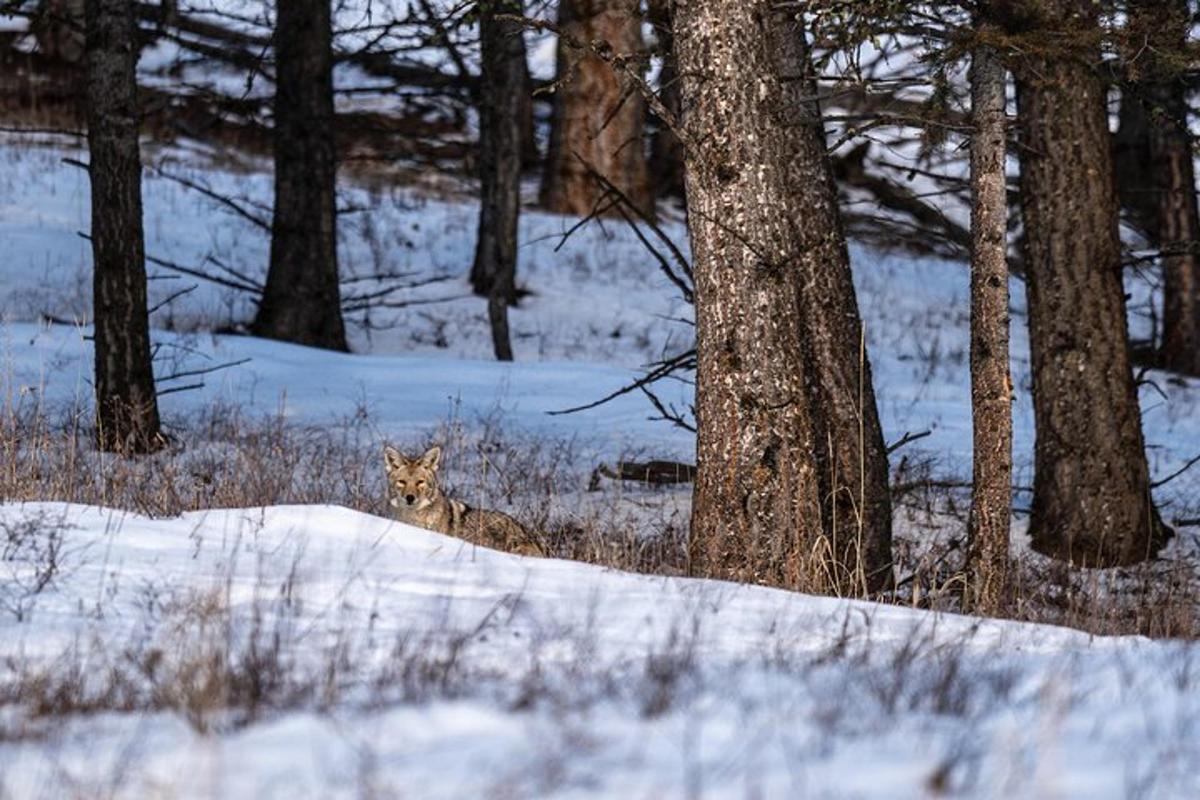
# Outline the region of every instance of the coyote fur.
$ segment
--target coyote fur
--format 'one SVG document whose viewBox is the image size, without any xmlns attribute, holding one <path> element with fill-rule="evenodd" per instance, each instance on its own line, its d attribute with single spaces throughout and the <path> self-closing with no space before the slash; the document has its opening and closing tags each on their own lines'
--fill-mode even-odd
<svg viewBox="0 0 1200 800">
<path fill-rule="evenodd" d="M 473 508 L 460 501 L 449 498 L 439 489 L 438 476 L 441 448 L 436 445 L 417 458 L 410 458 L 391 447 L 383 448 L 388 490 L 388 503 L 394 517 L 402 522 L 460 538 L 479 545 L 524 555 L 544 555 L 536 539 L 524 526 L 508 515 L 494 510 Z"/>
</svg>

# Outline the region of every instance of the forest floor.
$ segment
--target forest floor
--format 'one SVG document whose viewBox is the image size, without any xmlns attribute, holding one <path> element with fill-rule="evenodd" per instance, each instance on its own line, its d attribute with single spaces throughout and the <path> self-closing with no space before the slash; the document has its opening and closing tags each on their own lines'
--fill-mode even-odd
<svg viewBox="0 0 1200 800">
<path fill-rule="evenodd" d="M 591 482 L 595 467 L 624 458 L 691 459 L 693 435 L 662 420 L 640 392 L 574 415 L 548 413 L 593 401 L 639 377 L 644 366 L 691 347 L 690 309 L 625 224 L 524 213 L 518 282 L 530 292 L 511 313 L 516 363 L 492 362 L 485 306 L 467 288 L 477 213 L 466 189 L 344 181 L 339 237 L 351 354 L 331 354 L 243 336 L 266 270 L 271 182 L 268 163 L 192 141 L 146 147 L 145 216 L 156 364 L 170 449 L 128 462 L 93 453 L 87 438 L 91 371 L 88 189 L 78 142 L 58 135 L 0 140 L 0 570 L 0 797 L 442 796 L 1189 797 L 1200 795 L 1196 669 L 1200 468 L 1172 477 L 1200 453 L 1200 386 L 1160 371 L 1144 373 L 1140 400 L 1156 499 L 1178 534 L 1158 562 L 1129 570 L 1070 572 L 1029 552 L 1025 529 L 1034 442 L 1023 284 L 1012 281 L 1016 477 L 1013 554 L 1021 568 L 1019 621 L 980 620 L 954 615 L 971 460 L 967 270 L 963 263 L 854 246 L 851 253 L 886 440 L 930 432 L 893 453 L 897 574 L 903 584 L 889 605 L 854 602 L 679 578 L 690 490 Z M 448 486 L 470 502 L 507 509 L 548 536 L 559 559 L 533 560 L 485 551 L 383 519 L 382 442 L 410 449 L 445 443 Z M 657 388 L 663 402 L 685 410 L 691 386 L 680 380 Z M 664 229 L 686 254 L 686 230 L 668 209 Z M 1152 293 L 1137 280 L 1128 285 L 1138 308 Z"/>
</svg>

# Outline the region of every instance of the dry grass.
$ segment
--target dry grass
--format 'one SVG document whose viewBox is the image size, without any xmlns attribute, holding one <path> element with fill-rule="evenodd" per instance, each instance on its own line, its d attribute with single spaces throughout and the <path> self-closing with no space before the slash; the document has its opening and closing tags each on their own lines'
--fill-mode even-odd
<svg viewBox="0 0 1200 800">
<path fill-rule="evenodd" d="M 196 510 L 295 504 L 337 505 L 379 516 L 387 516 L 381 454 L 383 438 L 364 407 L 349 418 L 327 426 L 301 425 L 279 415 L 252 418 L 229 406 L 212 406 L 190 418 L 167 421 L 171 447 L 152 455 L 127 458 L 96 452 L 88 425 L 88 412 L 79 408 L 50 414 L 31 396 L 24 402 L 11 400 L 0 409 L 0 501 L 59 501 L 131 510 L 152 517 L 170 517 Z M 681 574 L 685 561 L 685 518 L 675 502 L 686 489 L 657 491 L 613 485 L 594 493 L 584 490 L 594 465 L 580 442 L 531 436 L 505 429 L 497 412 L 468 424 L 453 415 L 432 437 L 447 446 L 442 479 L 449 493 L 475 506 L 507 509 L 539 535 L 551 555 L 629 571 Z M 426 442 L 398 443 L 415 451 Z"/>
<path fill-rule="evenodd" d="M 1141 635 L 1157 638 L 1200 639 L 1200 554 L 1183 542 L 1152 562 L 1115 569 L 1078 569 L 1034 553 L 1025 545 L 1021 527 L 1015 527 L 1011 598 L 1007 616 L 1014 620 L 1067 626 L 1098 635 Z M 895 551 L 896 573 L 902 584 L 894 599 L 898 602 L 944 611 L 960 611 L 965 579 L 966 533 L 970 496 L 968 481 L 937 479 L 931 464 L 924 464 L 902 479 L 903 489 L 896 497 L 898 528 Z"/>
<path fill-rule="evenodd" d="M 382 438 L 365 408 L 339 423 L 321 427 L 302 425 L 277 416 L 251 418 L 230 407 L 215 406 L 169 425 L 173 443 L 165 452 L 138 458 L 121 458 L 94 451 L 85 412 L 79 409 L 50 413 L 29 396 L 9 400 L 0 411 L 0 500 L 53 500 L 119 508 L 159 517 L 212 508 L 236 508 L 286 504 L 333 504 L 380 516 L 386 515 L 380 451 Z M 449 493 L 473 505 L 506 509 L 539 534 L 551 555 L 623 570 L 678 576 L 686 571 L 687 489 L 657 490 L 609 484 L 602 493 L 584 490 L 596 460 L 581 442 L 526 435 L 506 428 L 499 410 L 485 418 L 465 421 L 453 413 L 431 438 L 445 445 L 444 481 Z M 1015 590 L 1009 612 L 1013 619 L 1066 625 L 1101 635 L 1127 634 L 1187 638 L 1200 636 L 1200 576 L 1194 553 L 1179 547 L 1175 558 L 1117 570 L 1073 570 L 1024 550 L 1015 558 Z M 926 461 L 897 473 L 896 575 L 900 582 L 890 601 L 939 610 L 960 610 L 963 584 L 963 545 L 970 490 L 960 482 L 935 479 L 936 465 Z M 53 579 L 52 572 L 25 578 L 34 588 Z M 11 590 L 4 601 L 19 614 L 20 596 Z M 25 561 L 47 562 L 46 555 L 25 552 Z M 397 443 L 415 450 L 427 442 Z M 10 531 L 8 548 L 21 548 Z M 38 546 L 55 548 L 53 540 Z"/>
</svg>

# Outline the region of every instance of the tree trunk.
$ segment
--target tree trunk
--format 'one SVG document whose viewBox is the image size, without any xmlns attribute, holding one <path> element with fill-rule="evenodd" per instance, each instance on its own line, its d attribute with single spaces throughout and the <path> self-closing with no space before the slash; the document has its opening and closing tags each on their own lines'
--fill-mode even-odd
<svg viewBox="0 0 1200 800">
<path fill-rule="evenodd" d="M 1011 384 L 1009 368 L 1009 302 L 1006 239 L 1007 206 L 1005 170 L 1006 154 L 1006 73 L 993 47 L 985 44 L 976 47 L 972 58 L 971 79 L 973 132 L 970 147 L 972 208 L 971 311 L 971 346 L 970 351 L 973 427 L 973 490 L 969 524 L 973 602 L 980 613 L 999 615 L 1008 603 L 1009 545 L 1011 522 L 1012 439 Z"/>
<path fill-rule="evenodd" d="M 136 25 L 130 0 L 87 0 L 85 11 L 89 150 L 90 163 L 95 341 L 96 436 L 99 449 L 124 453 L 150 452 L 162 446 L 150 349 L 144 250 L 139 139 L 139 111 L 135 70 L 137 58 Z"/>
<path fill-rule="evenodd" d="M 1134 563 L 1155 555 L 1170 535 L 1152 502 L 1127 334 L 1111 141 L 1107 124 L 1106 87 L 1099 73 L 1099 50 L 1094 46 L 1097 23 L 1095 6 L 1085 0 L 1041 0 L 1031 21 L 1038 30 L 1056 33 L 1060 42 L 1079 42 L 1069 52 L 1029 56 L 1017 71 L 1021 145 L 1021 192 L 1027 251 L 1027 283 L 1036 431 L 1034 497 L 1030 531 L 1035 550 L 1079 565 L 1108 566 Z"/>
<path fill-rule="evenodd" d="M 697 470 L 689 557 L 692 574 L 859 596 L 885 588 L 891 581 L 891 521 L 886 458 L 836 198 L 803 31 L 793 10 L 766 0 L 678 0 L 674 27 L 687 136 L 696 143 L 687 149 L 685 176 L 696 284 L 697 368 Z"/>
<path fill-rule="evenodd" d="M 1150 151 L 1150 122 L 1144 102 L 1137 87 L 1126 83 L 1121 92 L 1117 132 L 1113 135 L 1115 171 L 1119 203 L 1128 220 L 1153 243 L 1158 239 L 1157 191 L 1154 181 L 1155 172 Z"/>
<path fill-rule="evenodd" d="M 518 47 L 520 52 L 521 88 L 519 92 L 519 110 L 521 142 L 521 166 L 523 170 L 534 170 L 542 166 L 542 157 L 538 147 L 533 93 L 534 85 L 528 66 L 528 56 L 526 43 L 522 34 L 514 44 Z"/>
<path fill-rule="evenodd" d="M 340 305 L 336 233 L 336 158 L 334 132 L 331 7 L 328 0 L 292 0 L 278 4 L 275 37 L 276 64 L 275 131 L 275 200 L 269 268 L 265 289 L 252 330 L 256 335 L 333 350 L 348 350 Z"/>
<path fill-rule="evenodd" d="M 554 103 L 550 144 L 541 192 L 541 204 L 554 213 L 584 215 L 592 212 L 602 191 L 583 163 L 588 162 L 648 215 L 654 213 L 644 143 L 645 104 L 642 95 L 598 56 L 570 46 L 562 36 L 558 46 L 558 84 Z M 585 45 L 597 40 L 606 42 L 616 54 L 641 54 L 643 49 L 637 0 L 560 0 L 558 24 L 564 34 Z"/>
<path fill-rule="evenodd" d="M 1165 368 L 1192 375 L 1200 375 L 1200 216 L 1197 206 L 1192 140 L 1188 127 L 1186 69 L 1189 64 L 1187 49 L 1191 20 L 1187 0 L 1142 0 L 1130 4 L 1129 30 L 1136 50 L 1127 67 L 1133 74 L 1126 91 L 1129 104 L 1139 109 L 1143 119 L 1142 130 L 1149 167 L 1145 181 L 1150 189 L 1148 211 L 1153 224 L 1147 227 L 1150 242 L 1162 251 L 1163 287 L 1163 333 L 1158 362 Z"/>
<path fill-rule="evenodd" d="M 471 277 L 475 293 L 487 296 L 495 355 L 500 360 L 513 360 L 507 315 L 508 305 L 516 300 L 515 289 L 522 147 L 521 122 L 521 100 L 526 75 L 521 27 L 511 22 L 496 20 L 497 14 L 518 15 L 522 12 L 519 0 L 490 0 L 480 4 L 480 26 L 482 65 L 480 93 L 480 156 L 481 200 L 478 237 Z"/>
<path fill-rule="evenodd" d="M 664 107 L 678 118 L 680 111 L 679 78 L 672 31 L 672 10 L 670 0 L 648 0 L 648 19 L 655 32 L 662 61 L 662 66 L 659 77 L 659 97 Z M 652 135 L 650 164 L 652 191 L 656 197 L 684 196 L 683 161 L 682 146 L 677 137 L 666 125 L 659 121 Z"/>
</svg>

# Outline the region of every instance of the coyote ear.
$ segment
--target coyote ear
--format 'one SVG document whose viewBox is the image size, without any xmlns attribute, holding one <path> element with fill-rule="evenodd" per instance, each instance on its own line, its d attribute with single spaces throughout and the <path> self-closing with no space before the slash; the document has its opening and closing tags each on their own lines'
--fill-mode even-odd
<svg viewBox="0 0 1200 800">
<path fill-rule="evenodd" d="M 390 472 L 399 469 L 406 461 L 405 457 L 397 450 L 389 446 L 385 446 L 384 451 L 385 468 Z"/>
<path fill-rule="evenodd" d="M 439 465 L 441 453 L 441 447 L 436 445 L 425 452 L 419 461 L 421 465 L 431 470 L 436 471 Z"/>
</svg>

